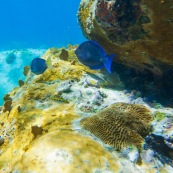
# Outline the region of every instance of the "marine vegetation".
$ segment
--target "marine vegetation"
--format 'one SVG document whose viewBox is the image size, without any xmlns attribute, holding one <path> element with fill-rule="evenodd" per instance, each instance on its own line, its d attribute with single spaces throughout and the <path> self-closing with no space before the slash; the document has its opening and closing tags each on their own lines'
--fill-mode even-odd
<svg viewBox="0 0 173 173">
<path fill-rule="evenodd" d="M 4 96 L 4 104 L 0 109 L 0 172 L 32 172 L 69 173 L 73 172 L 77 173 L 86 172 L 107 172 L 111 173 L 120 172 L 151 172 L 173 172 L 171 165 L 173 142 L 172 129 L 173 119 L 172 115 L 173 109 L 161 107 L 157 108 L 149 105 L 139 94 L 136 90 L 128 90 L 121 81 L 119 74 L 113 73 L 109 74 L 101 70 L 100 71 L 92 70 L 86 66 L 80 63 L 74 53 L 76 45 L 64 50 L 68 51 L 68 61 L 59 58 L 62 49 L 49 49 L 41 58 L 48 60 L 50 56 L 52 63 L 52 68 L 48 68 L 45 72 L 39 75 L 34 75 L 27 65 L 24 69 L 24 73 L 27 77 L 23 84 L 21 80 L 19 86 L 15 88 L 9 93 Z M 154 127 L 152 133 L 162 136 L 160 143 L 152 136 L 147 134 L 150 132 L 150 123 L 154 116 L 155 119 L 151 122 Z M 154 115 L 157 111 L 167 114 L 162 121 L 157 121 Z M 170 149 L 171 153 L 165 153 L 161 152 L 163 141 Z M 146 140 L 151 138 L 151 144 Z M 95 136 L 91 137 L 90 131 Z M 112 147 L 103 144 L 105 143 L 111 145 Z M 145 145 L 142 146 L 145 137 Z M 149 110 L 153 112 L 153 117 Z M 147 108 L 141 105 L 149 106 Z M 124 88 L 118 90 L 116 88 Z M 166 163 L 164 167 L 162 163 Z M 115 147 L 118 149 L 116 152 Z"/>
<path fill-rule="evenodd" d="M 154 115 L 157 121 L 160 121 L 164 119 L 167 115 L 168 114 L 161 112 L 157 111 L 153 113 L 155 114 Z"/>
<path fill-rule="evenodd" d="M 134 104 L 120 103 L 115 103 L 106 108 L 102 111 L 86 118 L 82 119 L 80 123 L 82 127 L 86 130 L 90 131 L 93 134 L 99 138 L 105 143 L 118 149 L 119 150 L 126 146 L 136 146 L 140 151 L 141 149 L 141 145 L 143 142 L 143 138 L 149 134 L 150 128 L 150 123 L 153 118 L 149 110 L 145 107 L 141 105 Z"/>
<path fill-rule="evenodd" d="M 92 69 L 96 70 L 101 69 L 105 67 L 108 72 L 111 73 L 111 67 L 112 61 L 115 56 L 115 54 L 109 55 L 107 55 L 103 48 L 96 42 L 91 40 L 92 41 L 86 41 L 81 44 L 75 51 L 75 53 L 78 58 L 80 62 L 89 67 Z"/>
</svg>

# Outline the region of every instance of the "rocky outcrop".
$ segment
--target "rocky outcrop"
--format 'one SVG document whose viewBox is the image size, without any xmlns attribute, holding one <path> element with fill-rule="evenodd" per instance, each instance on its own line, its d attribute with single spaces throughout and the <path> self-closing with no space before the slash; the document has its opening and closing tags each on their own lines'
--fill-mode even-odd
<svg viewBox="0 0 173 173">
<path fill-rule="evenodd" d="M 173 28 L 173 1 L 169 0 L 162 1 L 154 0 L 94 0 L 82 0 L 79 7 L 78 16 L 81 27 L 84 34 L 88 39 L 97 40 L 106 50 L 109 54 L 116 53 L 117 56 L 114 61 L 124 65 L 132 68 L 138 71 L 144 72 L 148 71 L 155 75 L 160 77 L 164 74 L 171 73 L 173 70 Z"/>
<path fill-rule="evenodd" d="M 84 172 L 91 173 L 98 173 L 105 172 L 114 173 L 127 172 L 125 173 L 136 172 L 173 172 L 173 166 L 171 162 L 173 149 L 172 150 L 173 118 L 173 109 L 148 105 L 137 93 L 133 92 L 130 93 L 123 89 L 124 87 L 117 74 L 111 74 L 111 78 L 106 72 L 94 71 L 83 65 L 76 58 L 74 53 L 75 47 L 71 47 L 68 51 L 68 60 L 60 60 L 60 55 L 61 49 L 50 49 L 42 56 L 45 60 L 50 57 L 52 60 L 52 68 L 48 69 L 41 75 L 34 75 L 29 69 L 23 85 L 15 88 L 3 97 L 5 102 L 0 111 L 0 172 L 5 173 L 15 173 L 19 172 L 26 173 L 69 173 L 73 172 L 78 173 Z M 88 131 L 83 129 L 80 122 L 84 121 L 95 114 L 99 115 L 103 113 L 105 108 L 113 104 L 116 115 L 114 119 L 118 126 L 122 126 L 118 129 L 119 136 L 127 136 L 129 132 L 125 126 L 131 127 L 143 137 L 143 132 L 150 130 L 148 123 L 151 119 L 150 112 L 157 117 L 150 123 L 155 128 L 151 131 L 155 135 L 154 142 L 150 143 L 150 139 L 153 141 L 152 135 L 145 139 L 145 148 L 141 146 L 140 152 L 135 146 L 121 146 L 122 151 L 117 151 L 115 147 L 106 144 L 102 138 L 98 138 Z M 106 129 L 110 135 L 110 138 L 118 139 L 112 131 L 112 120 L 110 114 L 104 114 L 106 119 L 103 120 L 108 123 Z M 124 115 L 134 117 L 138 117 L 135 124 L 132 118 L 125 118 Z M 10 109 L 7 109 L 6 101 L 10 102 Z M 170 148 L 163 153 L 163 147 Z M 158 114 L 163 114 L 165 115 L 158 119 Z M 162 139 L 158 145 L 157 139 L 161 137 Z M 125 121 L 121 121 L 124 116 Z M 119 123 L 123 122 L 124 126 Z"/>
</svg>

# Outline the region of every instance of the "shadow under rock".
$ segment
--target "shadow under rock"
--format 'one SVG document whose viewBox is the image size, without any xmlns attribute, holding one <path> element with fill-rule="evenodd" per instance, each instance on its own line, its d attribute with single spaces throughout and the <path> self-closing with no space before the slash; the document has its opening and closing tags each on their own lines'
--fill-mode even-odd
<svg viewBox="0 0 173 173">
<path fill-rule="evenodd" d="M 157 102 L 165 106 L 173 107 L 173 69 L 168 67 L 163 67 L 164 69 L 162 76 L 158 76 L 154 75 L 151 71 L 146 70 L 142 72 L 132 69 L 117 63 L 113 63 L 112 66 L 112 72 L 117 72 L 120 78 L 120 79 L 123 83 L 126 90 L 136 90 L 140 92 L 141 93 L 141 97 L 146 98 L 147 98 L 146 101 L 151 102 Z"/>
</svg>

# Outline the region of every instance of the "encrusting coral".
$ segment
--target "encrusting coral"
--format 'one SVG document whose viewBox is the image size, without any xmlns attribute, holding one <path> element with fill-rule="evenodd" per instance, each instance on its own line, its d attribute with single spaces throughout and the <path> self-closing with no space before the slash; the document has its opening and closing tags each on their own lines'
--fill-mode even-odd
<svg viewBox="0 0 173 173">
<path fill-rule="evenodd" d="M 141 149 L 141 145 L 143 141 L 143 137 L 144 137 L 149 133 L 150 127 L 150 122 L 153 118 L 149 110 L 143 106 L 141 105 L 122 103 L 116 103 L 106 108 L 102 111 L 92 116 L 82 119 L 80 123 L 83 128 L 89 131 L 102 140 L 107 144 L 108 144 L 115 147 L 119 150 L 128 145 L 134 145 L 139 149 Z"/>
</svg>

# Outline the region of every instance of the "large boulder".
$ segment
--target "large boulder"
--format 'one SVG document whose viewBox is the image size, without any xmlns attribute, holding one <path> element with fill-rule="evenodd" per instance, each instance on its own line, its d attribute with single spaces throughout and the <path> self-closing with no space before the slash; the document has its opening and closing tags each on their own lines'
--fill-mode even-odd
<svg viewBox="0 0 173 173">
<path fill-rule="evenodd" d="M 161 76 L 166 73 L 168 73 L 173 70 L 173 5 L 173 1 L 171 0 L 160 1 L 156 0 L 88 0 L 82 0 L 79 7 L 78 16 L 80 25 L 85 36 L 89 39 L 95 40 L 101 44 L 105 49 L 109 53 L 116 53 L 117 57 L 113 60 L 126 66 L 142 72 L 148 71 L 157 76 Z"/>
</svg>

